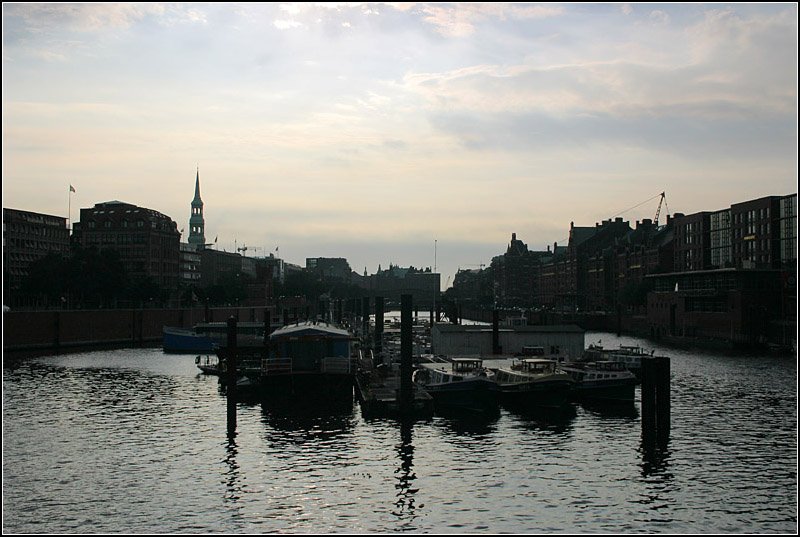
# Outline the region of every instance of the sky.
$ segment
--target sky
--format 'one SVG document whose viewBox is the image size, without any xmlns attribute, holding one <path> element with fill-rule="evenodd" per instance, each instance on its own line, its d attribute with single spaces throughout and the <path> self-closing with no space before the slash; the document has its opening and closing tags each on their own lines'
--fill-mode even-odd
<svg viewBox="0 0 800 537">
<path fill-rule="evenodd" d="M 160 211 L 176 221 L 185 243 L 197 170 L 200 177 L 206 240 L 229 252 L 247 246 L 247 256 L 277 255 L 303 267 L 307 257 L 344 257 L 359 274 L 394 265 L 435 268 L 447 289 L 459 269 L 477 269 L 505 251 L 513 233 L 533 251 L 567 243 L 570 225 L 589 226 L 619 216 L 631 222 L 655 216 L 663 191 L 666 202 L 660 215 L 718 210 L 752 198 L 797 193 L 797 110 L 798 16 L 796 3 L 629 4 L 439 3 L 162 4 L 158 3 L 3 3 L 3 207 L 80 219 L 78 210 L 114 199 Z"/>
</svg>

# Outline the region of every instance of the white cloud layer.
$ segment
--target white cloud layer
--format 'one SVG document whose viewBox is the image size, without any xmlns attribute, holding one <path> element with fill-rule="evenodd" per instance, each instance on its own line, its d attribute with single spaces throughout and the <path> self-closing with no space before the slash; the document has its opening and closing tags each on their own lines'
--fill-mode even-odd
<svg viewBox="0 0 800 537">
<path fill-rule="evenodd" d="M 473 244 L 475 252 L 502 252 L 512 232 L 535 249 L 564 238 L 570 221 L 586 226 L 666 189 L 671 209 L 687 213 L 718 209 L 747 199 L 796 191 L 797 101 L 797 8 L 790 4 L 677 5 L 332 3 L 268 4 L 3 4 L 3 206 L 56 214 L 64 213 L 64 184 L 79 187 L 81 207 L 117 198 L 165 212 L 186 228 L 196 166 L 199 162 L 209 231 L 250 244 L 281 243 L 281 254 L 297 251 L 295 262 L 318 254 L 323 243 L 349 245 L 341 253 L 355 267 L 387 265 L 389 260 L 373 258 L 379 244 L 397 244 L 398 251 L 428 252 L 435 238 L 471 260 L 441 257 L 441 270 L 490 261 L 472 256 L 464 245 Z M 424 255 L 417 259 L 392 258 L 393 263 L 424 265 Z M 628 218 L 652 217 L 654 206 Z"/>
</svg>

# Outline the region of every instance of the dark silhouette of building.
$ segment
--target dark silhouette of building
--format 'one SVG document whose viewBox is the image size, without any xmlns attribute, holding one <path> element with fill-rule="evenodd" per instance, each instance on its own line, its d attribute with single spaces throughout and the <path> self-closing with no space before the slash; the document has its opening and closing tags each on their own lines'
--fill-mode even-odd
<svg viewBox="0 0 800 537">
<path fill-rule="evenodd" d="M 3 208 L 3 301 L 5 305 L 16 306 L 15 298 L 22 282 L 28 275 L 28 269 L 32 263 L 50 254 L 68 256 L 70 251 L 70 238 L 66 218 L 16 209 Z"/>
<path fill-rule="evenodd" d="M 180 235 L 175 221 L 160 212 L 119 201 L 108 201 L 80 210 L 80 220 L 73 225 L 73 241 L 84 248 L 114 249 L 118 252 L 129 277 L 134 281 L 138 278 L 149 278 L 165 292 L 177 291 L 180 274 Z"/>
<path fill-rule="evenodd" d="M 779 343 L 785 346 L 796 340 L 796 254 L 797 246 L 796 193 L 788 196 L 769 196 L 734 204 L 723 210 L 675 216 L 675 259 L 674 272 L 650 275 L 654 289 L 648 296 L 647 319 L 652 335 L 713 338 L 747 344 Z"/>
<path fill-rule="evenodd" d="M 345 258 L 330 258 L 319 257 L 315 258 L 306 258 L 306 269 L 309 274 L 322 281 L 331 282 L 335 281 L 349 283 L 353 272 L 348 262 Z"/>
</svg>

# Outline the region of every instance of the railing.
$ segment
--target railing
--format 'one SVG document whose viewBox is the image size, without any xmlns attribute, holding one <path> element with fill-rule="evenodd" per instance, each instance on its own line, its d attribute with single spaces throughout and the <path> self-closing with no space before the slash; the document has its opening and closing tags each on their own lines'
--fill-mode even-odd
<svg viewBox="0 0 800 537">
<path fill-rule="evenodd" d="M 286 357 L 279 357 L 277 358 L 265 358 L 262 360 L 261 367 L 262 373 L 266 375 L 275 374 L 287 374 L 292 373 L 292 358 Z"/>
<path fill-rule="evenodd" d="M 321 360 L 320 365 L 320 371 L 324 373 L 347 374 L 353 372 L 352 361 L 350 357 L 326 357 Z"/>
</svg>

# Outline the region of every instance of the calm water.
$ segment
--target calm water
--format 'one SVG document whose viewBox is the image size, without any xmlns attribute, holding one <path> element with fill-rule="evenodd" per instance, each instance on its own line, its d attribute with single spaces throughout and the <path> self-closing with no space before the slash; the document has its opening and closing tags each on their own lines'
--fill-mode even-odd
<svg viewBox="0 0 800 537">
<path fill-rule="evenodd" d="M 357 403 L 340 408 L 291 410 L 243 404 L 238 407 L 238 433 L 230 442 L 226 433 L 226 406 L 216 378 L 199 375 L 192 356 L 163 355 L 159 348 L 104 351 L 33 359 L 3 373 L 3 531 L 14 533 L 248 533 L 252 532 L 321 533 L 368 533 L 405 531 L 419 533 L 791 533 L 797 532 L 797 359 L 729 356 L 663 349 L 643 340 L 589 332 L 586 342 L 602 339 L 603 345 L 642 344 L 672 358 L 672 433 L 666 451 L 642 451 L 639 394 L 635 406 L 611 412 L 577 406 L 562 416 L 521 415 L 502 410 L 491 416 L 440 416 L 405 427 L 392 420 L 364 420 Z"/>
</svg>

